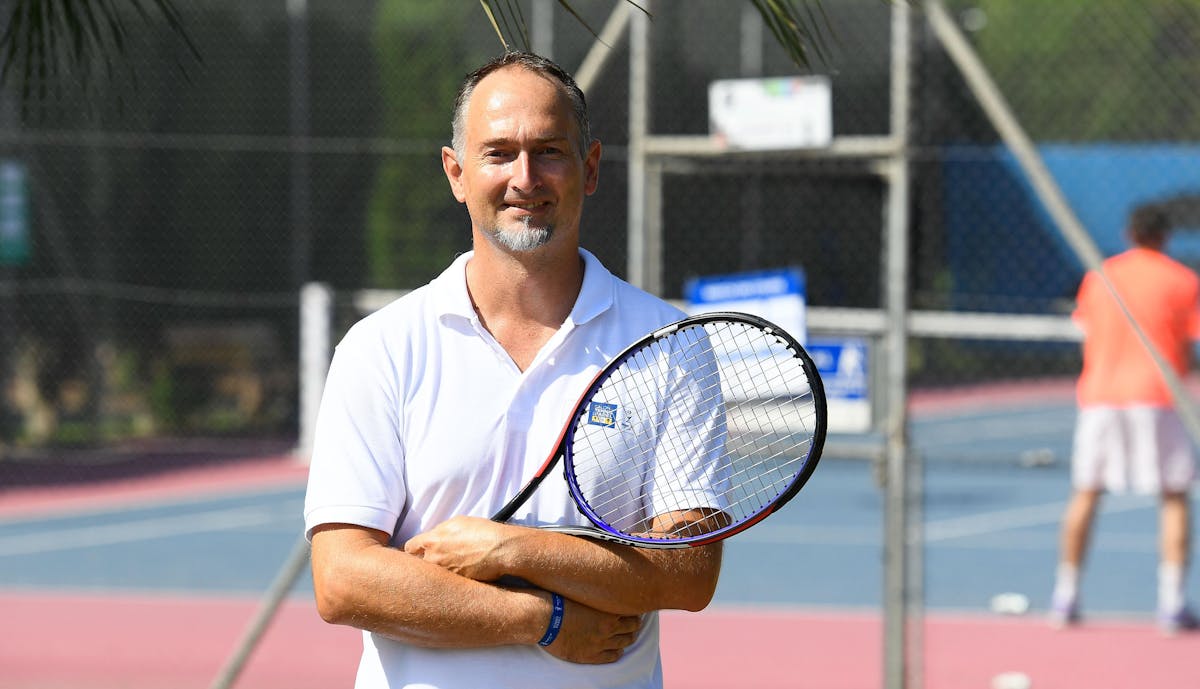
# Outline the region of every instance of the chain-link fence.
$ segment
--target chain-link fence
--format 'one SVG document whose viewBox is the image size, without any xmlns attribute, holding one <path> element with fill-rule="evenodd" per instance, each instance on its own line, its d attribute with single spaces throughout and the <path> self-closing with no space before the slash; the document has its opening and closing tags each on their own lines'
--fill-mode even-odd
<svg viewBox="0 0 1200 689">
<path fill-rule="evenodd" d="M 327 283 L 335 296 L 334 340 L 360 314 L 364 289 L 413 289 L 436 275 L 471 240 L 466 214 L 450 195 L 439 168 L 438 148 L 448 140 L 451 103 L 460 76 L 500 48 L 477 4 L 357 0 L 295 2 L 210 0 L 184 9 L 185 24 L 203 59 L 194 61 L 168 30 L 151 27 L 130 42 L 132 78 L 114 79 L 112 89 L 22 112 L 16 93 L 4 94 L 0 157 L 0 476 L 10 486 L 38 481 L 39 461 L 146 444 L 211 438 L 292 448 L 302 431 L 299 293 L 307 282 Z M 715 80 L 797 74 L 748 2 L 658 1 L 651 7 L 644 102 L 630 79 L 632 40 L 620 32 L 587 86 L 594 134 L 605 144 L 599 191 L 584 209 L 583 243 L 617 273 L 676 300 L 693 277 L 783 267 L 804 269 L 813 335 L 866 335 L 878 351 L 886 329 L 889 198 L 889 160 L 907 165 L 905 299 L 912 313 L 906 376 L 912 394 L 1020 382 L 1068 389 L 1081 360 L 1066 318 L 1085 267 L 956 61 L 915 4 L 907 55 L 910 89 L 897 100 L 892 3 L 876 0 L 825 0 L 825 51 L 810 70 L 830 79 L 834 142 L 865 142 L 865 148 L 715 154 L 702 143 L 710 134 L 708 87 Z M 1138 203 L 1162 203 L 1177 227 L 1168 252 L 1200 268 L 1200 6 L 1179 0 L 952 0 L 947 6 L 1092 241 L 1107 255 L 1122 250 L 1124 217 Z M 590 55 L 597 41 L 579 21 L 550 2 L 532 0 L 524 4 L 535 48 L 574 70 Z M 600 32 L 615 7 L 609 0 L 572 2 L 588 26 Z M 649 164 L 652 213 L 629 202 L 638 161 Z M 644 136 L 700 142 L 697 149 L 646 150 Z M 1013 451 L 979 443 L 978 457 L 1012 459 Z M 647 226 L 659 228 L 649 258 L 638 240 Z M 897 117 L 907 126 L 907 138 L 894 148 Z M 644 106 L 645 132 L 631 124 Z"/>
<path fill-rule="evenodd" d="M 6 448 L 119 441 L 151 434 L 293 434 L 296 427 L 296 290 L 308 280 L 327 282 L 340 292 L 372 287 L 408 288 L 424 283 L 469 242 L 463 213 L 443 187 L 435 151 L 447 136 L 446 112 L 458 76 L 498 46 L 475 8 L 365 2 L 312 4 L 301 26 L 282 3 L 207 3 L 186 17 L 204 61 L 189 62 L 170 34 L 145 36 L 132 53 L 138 85 L 117 88 L 112 101 L 59 102 L 18 119 L 12 93 L 3 144 L 8 194 L 25 218 L 2 257 L 4 395 L 0 438 Z M 1196 68 L 1195 12 L 1185 3 L 975 3 L 953 3 L 953 9 L 1080 218 L 1105 254 L 1121 250 L 1123 217 L 1133 204 L 1155 200 L 1169 207 L 1179 229 L 1171 247 L 1184 262 L 1200 263 L 1194 185 L 1198 120 L 1192 103 Z M 914 309 L 1031 314 L 1065 314 L 1083 268 L 1050 220 L 938 41 L 918 22 L 914 43 L 910 157 L 912 168 L 910 303 Z M 662 294 L 677 299 L 688 277 L 793 264 L 805 269 L 813 307 L 880 308 L 883 188 L 868 159 L 776 155 L 707 158 L 683 155 L 661 159 Z M 659 3 L 651 23 L 649 132 L 654 135 L 708 135 L 707 84 L 718 79 L 796 72 L 745 3 Z M 847 0 L 827 3 L 826 52 L 812 68 L 831 77 L 836 137 L 883 137 L 889 135 L 889 3 Z M 597 136 L 606 144 L 601 193 L 589 200 L 583 241 L 619 273 L 628 265 L 628 42 L 617 43 L 589 93 Z M 1072 347 L 994 349 L 985 343 L 915 342 L 911 373 L 914 386 L 1001 377 L 1069 374 L 1077 365 Z M 554 13 L 553 54 L 567 66 L 581 63 L 593 39 L 575 18 Z M 605 24 L 609 2 L 579 2 L 578 8 L 593 29 Z"/>
</svg>

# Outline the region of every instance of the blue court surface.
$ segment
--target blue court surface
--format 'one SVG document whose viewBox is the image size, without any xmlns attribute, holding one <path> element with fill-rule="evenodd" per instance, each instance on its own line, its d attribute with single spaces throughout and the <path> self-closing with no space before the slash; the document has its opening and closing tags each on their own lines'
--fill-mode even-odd
<svg viewBox="0 0 1200 689">
<path fill-rule="evenodd" d="M 1075 410 L 1068 404 L 1053 402 L 979 411 L 957 404 L 913 415 L 911 431 L 914 449 L 924 458 L 923 496 L 917 516 L 923 525 L 924 555 L 917 578 L 928 610 L 987 612 L 995 595 L 1014 592 L 1028 597 L 1033 615 L 1046 607 L 1057 555 L 1057 529 L 1067 496 L 1069 439 Z M 36 591 L 123 591 L 189 595 L 224 593 L 254 596 L 268 589 L 300 535 L 303 483 L 294 477 L 274 485 L 231 489 L 181 496 L 143 497 L 120 504 L 31 515 L 0 516 L 0 589 Z M 873 462 L 830 452 L 802 492 L 779 513 L 727 542 L 725 564 L 714 605 L 783 608 L 879 609 L 883 601 L 883 494 Z M 1157 510 L 1154 498 L 1111 496 L 1103 503 L 1083 584 L 1085 611 L 1093 615 L 1149 619 L 1154 609 L 1157 556 Z M 295 585 L 295 596 L 312 595 L 307 571 Z M 1194 597 L 1200 592 L 1200 577 L 1193 567 L 1188 586 Z"/>
</svg>

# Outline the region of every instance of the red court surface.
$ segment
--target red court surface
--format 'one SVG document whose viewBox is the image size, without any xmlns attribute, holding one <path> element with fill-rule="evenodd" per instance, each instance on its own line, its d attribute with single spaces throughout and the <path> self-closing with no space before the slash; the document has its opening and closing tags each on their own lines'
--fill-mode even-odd
<svg viewBox="0 0 1200 689">
<path fill-rule="evenodd" d="M 43 513 L 94 508 L 110 505 L 220 491 L 228 491 L 267 485 L 303 484 L 307 476 L 307 466 L 290 454 L 281 452 L 249 459 L 240 457 L 233 460 L 220 458 L 182 462 L 177 466 L 156 473 L 136 466 L 123 472 L 112 470 L 90 482 L 56 482 L 45 480 L 24 486 L 15 481 L 7 486 L 0 482 L 0 518 L 17 515 L 28 517 Z M 66 475 L 82 472 L 77 465 L 61 466 L 50 464 L 44 469 L 31 462 L 28 467 L 44 473 L 51 471 Z M 120 463 L 114 460 L 109 466 L 117 467 Z"/>
<path fill-rule="evenodd" d="M 0 590 L 0 689 L 198 689 L 212 685 L 260 604 L 254 598 L 219 595 L 176 596 L 106 592 L 87 593 L 38 590 Z M 1200 634 L 1163 638 L 1148 621 L 1095 618 L 1080 628 L 1055 632 L 1034 616 L 957 615 L 938 612 L 925 617 L 923 681 L 912 686 L 928 689 L 1002 689 L 993 682 L 998 674 L 1020 672 L 1030 679 L 1029 689 L 1197 689 L 1200 685 Z M 880 611 L 795 608 L 715 608 L 696 614 L 669 612 L 663 614 L 663 651 L 668 689 L 872 689 L 884 686 L 882 623 Z M 199 492 L 303 483 L 306 467 L 288 456 L 281 455 L 257 460 L 182 469 L 163 476 L 140 476 L 83 486 L 25 487 L 0 493 L 0 517 L 52 513 Z M 235 686 L 244 689 L 326 689 L 351 686 L 361 639 L 356 631 L 323 624 L 307 598 L 286 601 Z"/>
<path fill-rule="evenodd" d="M 0 593 L 4 642 L 0 646 L 0 687 L 7 689 L 197 689 L 211 685 L 256 609 L 255 601 L 219 598 L 180 599 L 123 595 L 44 595 Z M 924 684 L 927 689 L 992 689 L 995 675 L 1019 671 L 1030 677 L 1032 689 L 1194 689 L 1200 685 L 1200 634 L 1165 639 L 1147 623 L 1101 622 L 1066 631 L 1049 630 L 1039 619 L 935 616 L 926 618 Z M 882 686 L 881 621 L 877 614 L 803 611 L 778 612 L 712 609 L 699 614 L 663 613 L 663 650 L 668 689 L 792 688 L 867 689 Z M 357 631 L 325 625 L 307 601 L 288 601 L 234 685 L 248 689 L 325 689 L 351 686 L 360 641 Z"/>
</svg>

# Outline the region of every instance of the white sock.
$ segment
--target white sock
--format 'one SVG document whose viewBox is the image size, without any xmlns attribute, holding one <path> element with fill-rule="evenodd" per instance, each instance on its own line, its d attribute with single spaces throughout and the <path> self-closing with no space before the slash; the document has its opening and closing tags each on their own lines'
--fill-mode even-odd
<svg viewBox="0 0 1200 689">
<path fill-rule="evenodd" d="M 1158 607 L 1160 611 L 1174 612 L 1183 607 L 1185 601 L 1183 590 L 1183 567 L 1177 563 L 1164 562 L 1159 564 L 1158 575 Z"/>
<path fill-rule="evenodd" d="M 1056 570 L 1055 586 L 1053 596 L 1053 600 L 1067 603 L 1074 602 L 1078 596 L 1079 570 L 1075 565 L 1061 561 Z"/>
</svg>

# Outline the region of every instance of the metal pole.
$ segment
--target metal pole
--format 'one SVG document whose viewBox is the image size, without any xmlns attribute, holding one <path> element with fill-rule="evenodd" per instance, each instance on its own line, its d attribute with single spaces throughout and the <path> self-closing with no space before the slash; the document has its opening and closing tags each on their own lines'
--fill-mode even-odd
<svg viewBox="0 0 1200 689">
<path fill-rule="evenodd" d="M 620 40 L 629 24 L 632 10 L 628 2 L 621 2 L 616 5 L 597 38 L 592 44 L 575 74 L 576 83 L 585 94 L 589 94 L 600 74 L 606 66 L 616 44 Z"/>
<path fill-rule="evenodd" d="M 298 539 L 289 558 L 280 569 L 270 587 L 262 605 L 233 652 L 212 683 L 211 689 L 228 689 L 233 686 L 250 657 L 268 628 L 284 599 L 309 562 L 309 545 L 305 536 L 301 535 Z"/>
<path fill-rule="evenodd" d="M 310 116 L 308 45 L 308 13 L 307 0 L 287 0 L 289 73 L 289 129 L 293 144 L 289 153 L 290 174 L 289 215 L 293 236 L 292 283 L 297 290 L 310 279 L 312 241 L 310 160 L 306 147 L 296 143 L 302 143 L 310 136 Z"/>
<path fill-rule="evenodd" d="M 628 257 L 627 278 L 630 283 L 654 293 L 648 279 L 647 199 L 646 194 L 647 173 L 646 169 L 645 140 L 648 133 L 650 77 L 649 60 L 649 23 L 645 13 L 639 12 L 631 17 L 630 38 L 629 129 L 628 156 L 628 232 L 627 241 Z M 642 4 L 650 12 L 648 0 Z"/>
<path fill-rule="evenodd" d="M 644 283 L 647 290 L 654 294 L 662 295 L 664 286 L 663 277 L 663 246 L 664 242 L 663 195 L 662 183 L 664 172 L 664 166 L 661 160 L 652 159 L 645 163 L 646 179 L 644 196 L 645 218 L 645 228 Z"/>
<path fill-rule="evenodd" d="M 534 53 L 553 60 L 554 42 L 554 0 L 534 0 L 532 4 L 531 17 L 531 47 Z"/>
<path fill-rule="evenodd" d="M 741 221 L 740 254 L 738 268 L 744 270 L 760 267 L 764 257 L 764 206 L 763 175 L 759 170 L 745 175 L 743 192 L 740 199 Z M 762 48 L 765 28 L 761 16 L 753 6 L 747 3 L 743 5 L 740 21 L 740 47 L 739 72 L 743 78 L 760 77 L 763 73 L 763 52 Z"/>
<path fill-rule="evenodd" d="M 908 665 L 911 658 L 909 630 L 909 577 L 908 520 L 909 481 L 906 392 L 908 302 L 907 297 L 909 201 L 909 175 L 907 158 L 909 94 L 909 14 L 907 3 L 893 3 L 892 10 L 891 133 L 896 143 L 896 153 L 884 166 L 887 184 L 885 254 L 885 307 L 888 325 L 884 338 L 886 388 L 885 423 L 885 488 L 884 655 L 885 688 L 902 689 L 909 686 Z"/>
</svg>

